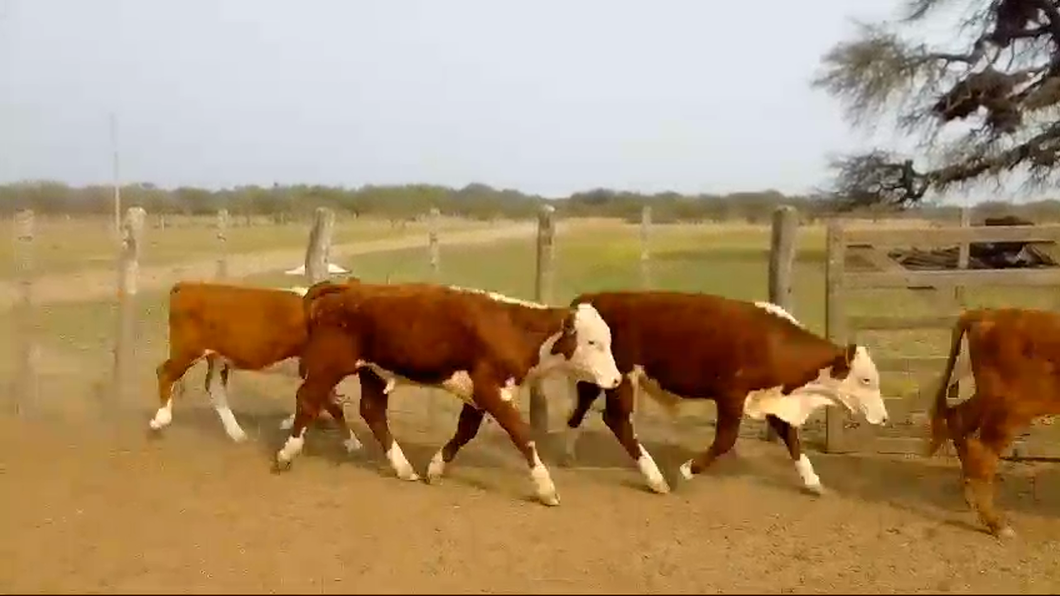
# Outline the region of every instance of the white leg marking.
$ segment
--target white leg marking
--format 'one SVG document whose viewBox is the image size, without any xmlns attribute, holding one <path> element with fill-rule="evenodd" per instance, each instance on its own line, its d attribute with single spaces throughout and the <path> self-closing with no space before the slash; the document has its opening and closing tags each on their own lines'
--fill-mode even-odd
<svg viewBox="0 0 1060 596">
<path fill-rule="evenodd" d="M 432 458 L 429 464 L 427 472 L 427 479 L 430 483 L 441 477 L 444 472 L 446 465 L 443 456 L 442 449 L 439 449 Z"/>
<path fill-rule="evenodd" d="M 650 488 L 656 493 L 665 494 L 669 492 L 670 488 L 658 467 L 653 459 L 643 446 L 638 443 L 641 454 L 637 461 L 638 467 L 645 478 Z"/>
<path fill-rule="evenodd" d="M 518 388 L 515 384 L 513 379 L 509 378 L 506 383 L 505 386 L 500 389 L 500 393 L 501 399 L 505 402 L 510 402 L 517 396 Z"/>
<path fill-rule="evenodd" d="M 154 430 L 159 430 L 169 425 L 172 420 L 172 407 L 173 401 L 171 397 L 165 404 L 157 410 L 155 415 L 149 423 L 150 428 Z"/>
<path fill-rule="evenodd" d="M 229 406 L 226 391 L 224 385 L 215 377 L 209 385 L 209 394 L 214 407 L 224 427 L 226 433 L 234 442 L 242 442 L 248 437 L 239 424 Z"/>
<path fill-rule="evenodd" d="M 389 462 L 399 478 L 404 480 L 415 481 L 420 478 L 406 458 L 400 446 L 396 441 L 392 441 L 392 445 L 386 453 Z"/>
<path fill-rule="evenodd" d="M 295 418 L 295 414 L 293 412 L 289 417 L 285 418 L 280 424 L 280 430 L 290 430 L 293 426 Z"/>
<path fill-rule="evenodd" d="M 581 433 L 581 427 L 567 428 L 563 436 L 564 454 L 569 461 L 574 461 L 576 454 L 576 445 Z"/>
<path fill-rule="evenodd" d="M 795 463 L 795 467 L 807 489 L 817 494 L 823 494 L 824 490 L 821 484 L 819 476 L 815 472 L 814 468 L 810 460 L 805 454 L 801 454 L 799 459 Z"/>
<path fill-rule="evenodd" d="M 352 430 L 353 429 L 347 429 L 349 434 L 348 438 L 342 442 L 348 453 L 352 453 L 361 449 L 363 445 Z"/>
<path fill-rule="evenodd" d="M 693 473 L 691 469 L 692 461 L 693 460 L 689 460 L 680 466 L 679 471 L 682 477 L 687 480 L 691 479 L 693 477 Z"/>
<path fill-rule="evenodd" d="M 279 462 L 290 463 L 295 456 L 300 454 L 304 446 L 304 437 L 306 429 L 303 428 L 299 436 L 289 436 L 284 445 L 278 453 L 277 458 Z"/>
<path fill-rule="evenodd" d="M 547 505 L 554 506 L 559 504 L 560 500 L 555 486 L 546 467 L 544 465 L 538 454 L 535 442 L 531 441 L 529 445 L 533 455 L 533 464 L 530 474 L 535 486 L 536 493 L 541 502 Z"/>
</svg>

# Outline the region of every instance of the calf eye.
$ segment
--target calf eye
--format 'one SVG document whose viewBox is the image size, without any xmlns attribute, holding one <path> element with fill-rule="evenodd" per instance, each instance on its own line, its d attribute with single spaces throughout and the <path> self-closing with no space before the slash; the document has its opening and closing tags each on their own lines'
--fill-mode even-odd
<svg viewBox="0 0 1060 596">
<path fill-rule="evenodd" d="M 586 343 L 591 347 L 596 347 L 599 345 L 597 341 L 595 340 L 590 340 Z"/>
</svg>

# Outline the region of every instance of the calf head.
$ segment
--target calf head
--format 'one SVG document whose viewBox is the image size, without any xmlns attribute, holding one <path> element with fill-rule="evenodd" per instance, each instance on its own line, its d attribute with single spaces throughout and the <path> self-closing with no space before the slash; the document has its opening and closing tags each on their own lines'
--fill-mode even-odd
<svg viewBox="0 0 1060 596">
<path fill-rule="evenodd" d="M 560 333 L 551 346 L 550 356 L 563 358 L 562 365 L 571 376 L 579 380 L 588 381 L 607 389 L 616 388 L 622 380 L 611 350 L 611 330 L 594 306 L 587 303 L 579 303 L 576 307 L 572 308 L 564 319 Z"/>
<path fill-rule="evenodd" d="M 886 423 L 888 415 L 880 389 L 880 380 L 877 367 L 865 347 L 849 343 L 826 369 L 822 371 L 818 379 L 818 383 L 826 385 L 835 398 L 853 413 L 863 415 L 870 424 L 879 425 Z"/>
</svg>

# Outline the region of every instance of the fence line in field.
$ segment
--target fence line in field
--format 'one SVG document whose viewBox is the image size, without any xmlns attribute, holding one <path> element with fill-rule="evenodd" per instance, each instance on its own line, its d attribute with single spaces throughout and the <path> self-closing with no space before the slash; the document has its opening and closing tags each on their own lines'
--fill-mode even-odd
<svg viewBox="0 0 1060 596">
<path fill-rule="evenodd" d="M 113 367 L 109 384 L 112 390 L 100 405 L 106 411 L 136 384 L 131 382 L 137 345 L 135 329 L 141 256 L 143 252 L 147 214 L 142 208 L 134 207 L 125 211 L 121 226 L 122 240 L 116 259 L 116 293 L 117 311 L 113 349 Z M 16 313 L 19 329 L 16 335 L 18 361 L 13 393 L 17 408 L 29 408 L 36 400 L 35 394 L 39 369 L 36 355 L 38 338 L 32 313 L 35 306 L 33 249 L 35 240 L 32 211 L 23 211 L 16 216 L 15 236 L 20 294 Z M 770 280 L 770 298 L 790 309 L 790 289 L 797 215 L 792 207 L 781 207 L 775 215 Z M 538 302 L 552 303 L 555 298 L 556 231 L 555 208 L 545 205 L 537 215 L 534 292 L 533 298 Z M 329 277 L 328 269 L 336 215 L 331 209 L 322 207 L 315 210 L 304 259 L 305 283 L 309 285 Z M 221 209 L 214 220 L 216 258 L 215 279 L 227 280 L 231 277 L 228 242 L 232 221 L 227 210 Z M 651 208 L 645 205 L 640 220 L 640 286 L 645 289 L 653 288 L 651 251 L 652 223 Z M 442 256 L 439 243 L 440 211 L 433 207 L 427 216 L 426 257 L 429 263 L 431 281 L 441 283 Z M 530 421 L 536 433 L 543 434 L 548 432 L 548 405 L 540 384 L 530 386 Z M 168 225 L 164 218 L 158 218 L 155 228 L 163 228 Z M 436 399 L 429 399 L 428 411 L 433 413 Z M 644 409 L 637 407 L 638 417 Z"/>
</svg>

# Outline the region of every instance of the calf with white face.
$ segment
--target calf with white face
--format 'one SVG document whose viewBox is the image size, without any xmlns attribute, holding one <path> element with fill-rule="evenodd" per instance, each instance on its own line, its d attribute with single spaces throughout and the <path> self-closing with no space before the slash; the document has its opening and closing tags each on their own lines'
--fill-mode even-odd
<svg viewBox="0 0 1060 596">
<path fill-rule="evenodd" d="M 562 330 L 544 343 L 540 350 L 539 363 L 534 373 L 543 374 L 554 369 L 561 369 L 574 379 L 593 383 L 607 389 L 615 388 L 623 380 L 611 351 L 611 333 L 609 327 L 594 307 L 587 303 L 581 303 L 574 309 L 571 326 Z"/>
</svg>

